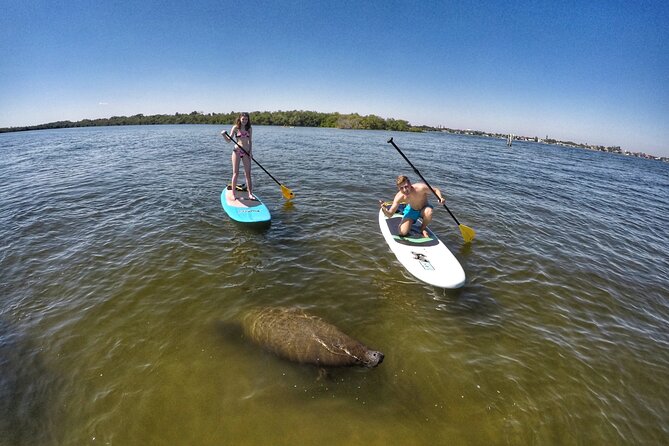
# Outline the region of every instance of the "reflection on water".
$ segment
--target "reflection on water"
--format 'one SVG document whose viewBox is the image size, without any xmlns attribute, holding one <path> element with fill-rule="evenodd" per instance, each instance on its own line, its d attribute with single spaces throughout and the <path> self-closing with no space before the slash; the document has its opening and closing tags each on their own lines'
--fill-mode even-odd
<svg viewBox="0 0 669 446">
<path fill-rule="evenodd" d="M 57 394 L 62 384 L 59 376 L 50 371 L 43 360 L 41 349 L 19 332 L 10 324 L 0 317 L 0 438 L 3 445 L 25 444 L 56 445 L 58 436 L 57 424 L 58 416 Z"/>
<path fill-rule="evenodd" d="M 272 225 L 259 230 L 230 222 L 220 207 L 220 191 L 230 179 L 229 154 L 214 125 L 72 129 L 0 135 L 0 177 L 11 179 L 0 183 L 0 444 L 433 444 L 436 437 L 455 444 L 664 444 L 669 436 L 667 419 L 669 395 L 668 312 L 669 242 L 661 229 L 669 226 L 669 171 L 665 163 L 519 142 L 510 151 L 503 141 L 446 135 L 257 127 L 254 153 L 268 171 L 296 193 L 295 200 L 285 201 L 277 184 L 254 168 L 256 190 L 272 212 Z M 377 200 L 393 196 L 395 175 L 412 171 L 387 142 L 390 135 L 432 185 L 444 190 L 450 210 L 478 235 L 472 244 L 464 244 L 456 224 L 444 210 L 436 212 L 432 227 L 460 261 L 468 277 L 463 289 L 442 291 L 422 284 L 403 271 L 384 242 L 377 224 Z M 298 307 L 322 317 L 346 333 L 386 353 L 383 363 L 374 369 L 336 369 L 324 380 L 314 367 L 285 361 L 220 330 L 252 309 L 269 306 Z"/>
</svg>

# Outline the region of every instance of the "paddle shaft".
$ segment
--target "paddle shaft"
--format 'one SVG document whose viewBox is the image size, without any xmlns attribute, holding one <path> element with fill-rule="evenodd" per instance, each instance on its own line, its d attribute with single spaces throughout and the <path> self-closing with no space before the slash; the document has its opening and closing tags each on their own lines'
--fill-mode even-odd
<svg viewBox="0 0 669 446">
<path fill-rule="evenodd" d="M 257 161 L 251 155 L 248 151 L 247 151 L 235 140 L 225 131 L 224 134 L 230 140 L 247 155 L 248 155 L 250 159 L 254 162 L 269 176 L 278 184 L 281 186 L 283 185 L 273 176 Z"/>
<path fill-rule="evenodd" d="M 387 142 L 393 145 L 393 147 L 397 150 L 407 163 L 411 166 L 413 170 L 429 188 L 435 196 L 439 199 L 439 197 L 436 192 L 428 182 L 421 174 L 415 166 L 411 162 L 394 142 L 392 136 Z M 457 219 L 454 215 L 446 205 L 445 203 L 441 203 L 458 225 L 461 225 Z"/>
</svg>

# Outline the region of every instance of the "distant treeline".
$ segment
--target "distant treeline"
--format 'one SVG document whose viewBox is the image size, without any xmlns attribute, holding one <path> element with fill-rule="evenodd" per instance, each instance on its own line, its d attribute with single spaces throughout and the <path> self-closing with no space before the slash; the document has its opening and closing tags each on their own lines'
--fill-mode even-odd
<svg viewBox="0 0 669 446">
<path fill-rule="evenodd" d="M 251 112 L 251 120 L 254 125 L 289 126 L 300 127 L 323 127 L 347 129 L 383 130 L 406 131 L 420 131 L 420 128 L 414 127 L 404 120 L 386 119 L 373 115 L 362 116 L 358 114 L 322 113 L 310 111 L 289 111 L 263 112 Z M 189 114 L 161 115 L 147 115 L 139 114 L 128 117 L 122 116 L 115 116 L 110 118 L 88 119 L 74 122 L 70 121 L 60 121 L 32 126 L 4 128 L 0 128 L 0 133 L 33 130 L 81 127 L 136 125 L 193 124 L 203 124 L 232 125 L 238 116 L 239 112 L 221 113 L 205 113 L 193 111 Z"/>
</svg>

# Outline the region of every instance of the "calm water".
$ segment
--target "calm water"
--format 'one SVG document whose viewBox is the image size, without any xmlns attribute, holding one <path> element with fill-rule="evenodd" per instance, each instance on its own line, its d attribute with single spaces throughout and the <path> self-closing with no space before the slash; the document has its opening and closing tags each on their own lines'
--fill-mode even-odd
<svg viewBox="0 0 669 446">
<path fill-rule="evenodd" d="M 286 203 L 277 184 L 255 167 L 256 192 L 269 205 L 274 221 L 266 230 L 251 230 L 231 222 L 220 208 L 219 195 L 230 175 L 229 154 L 214 125 L 72 129 L 0 135 L 0 445 L 267 445 L 318 444 L 322 445 L 667 444 L 669 435 L 669 165 L 640 159 L 526 143 L 507 148 L 504 141 L 446 135 L 256 127 L 254 151 L 261 164 L 297 194 L 292 203 Z M 445 210 L 437 211 L 432 227 L 461 261 L 467 275 L 466 287 L 451 292 L 424 285 L 405 275 L 384 242 L 377 224 L 377 199 L 392 197 L 397 173 L 413 173 L 386 140 L 391 136 L 429 181 L 445 190 L 448 205 L 461 222 L 477 230 L 475 242 L 464 246 L 457 227 Z M 378 369 L 339 369 L 323 380 L 314 368 L 283 361 L 220 329 L 260 305 L 300 306 L 387 355 Z"/>
</svg>

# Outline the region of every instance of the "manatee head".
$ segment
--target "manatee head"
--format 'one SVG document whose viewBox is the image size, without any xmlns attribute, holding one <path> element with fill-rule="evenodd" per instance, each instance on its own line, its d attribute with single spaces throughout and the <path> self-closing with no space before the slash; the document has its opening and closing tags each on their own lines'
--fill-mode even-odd
<svg viewBox="0 0 669 446">
<path fill-rule="evenodd" d="M 361 364 L 366 367 L 372 368 L 378 366 L 382 362 L 384 358 L 384 354 L 382 352 L 378 351 L 371 350 L 367 350 L 363 356 L 362 354 L 361 360 Z"/>
</svg>

